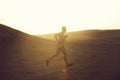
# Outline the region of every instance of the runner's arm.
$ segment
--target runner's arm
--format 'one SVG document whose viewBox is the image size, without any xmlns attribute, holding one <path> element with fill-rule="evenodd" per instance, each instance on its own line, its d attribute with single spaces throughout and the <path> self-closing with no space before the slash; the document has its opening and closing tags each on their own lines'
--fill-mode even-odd
<svg viewBox="0 0 120 80">
<path fill-rule="evenodd" d="M 69 36 L 67 35 L 65 35 L 64 38 L 65 39 Z"/>
<path fill-rule="evenodd" d="M 56 40 L 58 40 L 57 36 L 60 34 L 57 34 L 54 36 Z"/>
</svg>

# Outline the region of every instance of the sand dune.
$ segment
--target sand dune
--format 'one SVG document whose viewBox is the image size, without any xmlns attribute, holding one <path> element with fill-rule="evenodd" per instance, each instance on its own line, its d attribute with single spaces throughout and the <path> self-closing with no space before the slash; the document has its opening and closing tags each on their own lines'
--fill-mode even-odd
<svg viewBox="0 0 120 80">
<path fill-rule="evenodd" d="M 55 57 L 55 61 L 52 61 L 49 67 L 45 67 L 45 60 L 55 53 L 56 47 L 56 43 L 53 38 L 53 37 L 52 33 L 50 36 L 48 35 L 41 36 L 39 37 L 27 34 L 4 25 L 0 24 L 0 65 L 0 80 L 119 80 L 120 78 L 120 62 L 119 64 L 120 58 L 119 59 L 120 53 L 120 49 L 119 51 L 120 45 L 120 34 L 119 36 L 120 31 L 118 30 L 97 30 L 81 31 L 68 33 L 69 37 L 66 43 L 66 47 L 68 55 L 69 60 L 74 64 L 72 67 L 65 69 L 64 60 L 63 62 L 63 57 L 64 56 L 60 55 L 56 58 Z M 64 69 L 67 71 L 62 70 Z"/>
</svg>

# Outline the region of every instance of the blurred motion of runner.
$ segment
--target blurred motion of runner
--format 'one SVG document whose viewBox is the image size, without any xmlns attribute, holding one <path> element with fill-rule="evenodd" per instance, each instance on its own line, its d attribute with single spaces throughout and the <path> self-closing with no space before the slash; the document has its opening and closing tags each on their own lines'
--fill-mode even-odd
<svg viewBox="0 0 120 80">
<path fill-rule="evenodd" d="M 67 58 L 67 54 L 64 44 L 65 46 L 65 41 L 68 36 L 64 34 L 66 33 L 66 27 L 64 26 L 63 25 L 62 30 L 61 32 L 56 34 L 55 37 L 55 38 L 57 42 L 57 49 L 55 54 L 47 60 L 46 61 L 46 65 L 48 66 L 51 60 L 60 54 L 61 51 L 63 55 L 64 56 L 64 60 L 66 64 L 67 67 L 71 66 L 72 64 L 69 63 Z"/>
</svg>

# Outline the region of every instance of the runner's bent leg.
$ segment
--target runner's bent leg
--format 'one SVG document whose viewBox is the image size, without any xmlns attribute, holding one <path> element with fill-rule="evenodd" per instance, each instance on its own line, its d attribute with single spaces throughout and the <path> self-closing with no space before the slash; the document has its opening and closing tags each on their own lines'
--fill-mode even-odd
<svg viewBox="0 0 120 80">
<path fill-rule="evenodd" d="M 46 61 L 46 65 L 48 66 L 50 61 L 55 58 L 55 57 L 59 55 L 60 51 L 60 49 L 57 49 L 55 54 L 47 60 Z"/>
</svg>

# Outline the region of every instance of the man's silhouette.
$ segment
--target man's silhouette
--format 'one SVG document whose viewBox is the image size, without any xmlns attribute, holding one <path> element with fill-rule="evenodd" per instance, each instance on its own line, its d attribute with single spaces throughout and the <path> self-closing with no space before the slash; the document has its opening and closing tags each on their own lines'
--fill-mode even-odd
<svg viewBox="0 0 120 80">
<path fill-rule="evenodd" d="M 55 35 L 55 38 L 57 42 L 57 49 L 55 54 L 47 60 L 46 61 L 46 65 L 48 66 L 51 60 L 60 54 L 61 51 L 64 57 L 64 60 L 66 64 L 67 67 L 72 66 L 70 65 L 73 65 L 68 62 L 66 50 L 64 46 L 65 45 L 65 41 L 68 36 L 66 34 L 65 36 L 66 28 L 64 25 L 62 28 L 62 31 L 59 33 Z"/>
</svg>

